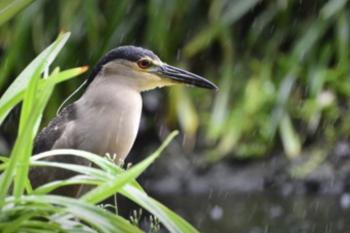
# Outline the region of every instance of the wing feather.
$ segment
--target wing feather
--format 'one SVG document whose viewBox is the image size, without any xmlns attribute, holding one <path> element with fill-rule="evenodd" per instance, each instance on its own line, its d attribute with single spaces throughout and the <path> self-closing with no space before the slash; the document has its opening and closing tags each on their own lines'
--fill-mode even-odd
<svg viewBox="0 0 350 233">
<path fill-rule="evenodd" d="M 76 108 L 75 104 L 71 104 L 66 107 L 60 112 L 58 116 L 53 119 L 38 135 L 35 140 L 33 152 L 35 154 L 51 150 L 57 140 L 60 138 L 64 131 L 67 125 L 67 123 L 76 119 Z"/>
<path fill-rule="evenodd" d="M 35 140 L 33 154 L 35 154 L 51 150 L 55 144 L 61 137 L 64 133 L 67 127 L 68 123 L 76 119 L 76 104 L 71 104 L 63 109 L 58 116 L 51 121 L 38 135 Z M 46 183 L 56 180 L 63 180 L 72 177 L 76 173 L 66 170 L 57 168 L 47 167 L 32 167 L 29 175 L 33 188 L 35 188 Z M 83 164 L 84 160 L 68 155 L 62 155 L 56 156 L 49 159 L 56 162 L 60 162 L 76 164 Z M 66 186 L 54 191 L 56 193 L 67 196 L 75 196 L 78 192 L 80 186 Z"/>
</svg>

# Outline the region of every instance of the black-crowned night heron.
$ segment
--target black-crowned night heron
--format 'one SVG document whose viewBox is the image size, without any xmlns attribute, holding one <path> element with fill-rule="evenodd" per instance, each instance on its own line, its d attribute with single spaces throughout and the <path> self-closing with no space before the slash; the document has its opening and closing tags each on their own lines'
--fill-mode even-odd
<svg viewBox="0 0 350 233">
<path fill-rule="evenodd" d="M 218 89 L 213 83 L 199 76 L 184 70 L 174 67 L 162 62 L 152 51 L 143 48 L 132 46 L 122 46 L 108 52 L 98 63 L 87 80 L 88 87 L 80 99 L 64 108 L 35 139 L 34 154 L 54 149 L 66 148 L 83 150 L 102 155 L 107 153 L 116 155 L 116 163 L 123 163 L 133 144 L 137 135 L 141 116 L 142 104 L 141 92 L 160 87 L 178 84 L 186 84 L 211 89 Z M 35 187 L 49 181 L 66 179 L 74 174 L 60 169 L 44 168 L 32 169 L 30 176 L 32 184 Z M 57 161 L 88 165 L 86 160 L 67 155 L 56 157 Z M 71 187 L 65 189 L 62 193 L 72 196 L 76 195 L 78 190 Z"/>
</svg>

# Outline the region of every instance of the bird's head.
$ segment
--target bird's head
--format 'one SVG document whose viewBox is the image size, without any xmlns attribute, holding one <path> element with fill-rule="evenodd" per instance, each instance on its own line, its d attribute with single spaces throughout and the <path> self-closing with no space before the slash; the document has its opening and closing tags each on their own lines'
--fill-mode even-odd
<svg viewBox="0 0 350 233">
<path fill-rule="evenodd" d="M 151 51 L 140 47 L 130 46 L 121 46 L 110 51 L 100 60 L 92 72 L 88 80 L 88 84 L 92 82 L 96 79 L 106 78 L 135 88 L 140 91 L 144 91 L 160 87 L 178 84 L 184 84 L 211 89 L 217 89 L 216 85 L 202 77 L 187 71 L 167 64 L 161 61 L 158 56 Z"/>
</svg>

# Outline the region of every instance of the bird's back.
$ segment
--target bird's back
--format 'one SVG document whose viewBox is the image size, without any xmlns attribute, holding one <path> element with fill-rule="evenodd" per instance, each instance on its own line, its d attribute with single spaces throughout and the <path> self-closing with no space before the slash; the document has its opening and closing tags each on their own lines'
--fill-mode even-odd
<svg viewBox="0 0 350 233">
<path fill-rule="evenodd" d="M 51 120 L 47 127 L 44 128 L 37 136 L 35 140 L 33 153 L 35 154 L 51 150 L 53 147 L 55 143 L 61 136 L 68 122 L 75 120 L 76 116 L 76 109 L 75 104 L 71 104 L 64 108 L 58 115 L 58 116 Z"/>
<path fill-rule="evenodd" d="M 60 138 L 64 132 L 68 124 L 76 119 L 76 108 L 75 104 L 71 104 L 63 109 L 58 115 L 58 116 L 51 120 L 47 127 L 44 128 L 36 137 L 34 145 L 33 154 L 37 154 L 43 152 L 53 149 L 55 144 Z M 67 170 L 57 168 L 47 167 L 35 167 L 30 170 L 30 174 L 29 174 L 32 186 L 35 188 L 42 185 L 55 180 L 64 180 L 69 178 L 75 175 L 75 173 Z M 58 156 L 51 157 L 47 160 L 51 161 L 67 163 L 88 165 L 87 161 L 83 159 L 69 155 L 60 155 Z M 79 190 L 79 186 L 66 186 L 55 191 L 54 193 L 69 196 L 76 196 Z"/>
</svg>

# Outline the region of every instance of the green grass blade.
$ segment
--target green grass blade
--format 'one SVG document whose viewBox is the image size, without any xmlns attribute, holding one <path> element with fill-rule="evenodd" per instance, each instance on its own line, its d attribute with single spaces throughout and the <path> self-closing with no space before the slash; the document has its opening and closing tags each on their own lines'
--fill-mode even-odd
<svg viewBox="0 0 350 233">
<path fill-rule="evenodd" d="M 55 156 L 63 155 L 67 155 L 68 154 L 72 156 L 75 156 L 88 160 L 107 172 L 111 174 L 118 174 L 124 171 L 123 169 L 118 166 L 117 166 L 105 157 L 98 155 L 85 151 L 70 149 L 55 149 L 32 156 L 32 162 L 37 161 Z"/>
<path fill-rule="evenodd" d="M 13 106 L 4 105 L 16 99 L 23 98 L 25 92 L 29 85 L 32 87 L 28 89 L 27 96 L 28 99 L 24 105 L 23 117 L 21 115 L 19 135 L 12 150 L 8 167 L 0 178 L 0 185 L 2 188 L 0 191 L 0 207 L 2 206 L 16 170 L 18 171 L 15 185 L 15 189 L 14 191 L 17 197 L 23 192 L 29 165 L 29 158 L 31 154 L 31 147 L 36 128 L 37 122 L 50 96 L 53 89 L 53 83 L 48 81 L 46 91 L 44 91 L 35 108 L 32 109 L 34 97 L 36 90 L 36 79 L 39 79 L 41 74 L 57 55 L 66 42 L 70 34 L 66 33 L 60 35 L 53 44 L 52 44 L 39 55 L 19 76 L 12 84 L 3 95 L 0 100 L 0 123 Z M 4 106 L 10 107 L 7 110 Z"/>
<path fill-rule="evenodd" d="M 115 177 L 114 175 L 110 174 L 99 169 L 86 166 L 67 163 L 54 162 L 48 161 L 34 161 L 36 162 L 32 162 L 32 166 L 43 166 L 59 168 L 77 172 L 77 173 L 87 175 L 94 178 L 103 180 L 114 179 Z"/>
<path fill-rule="evenodd" d="M 226 9 L 221 18 L 221 22 L 226 25 L 232 24 L 234 23 L 247 13 L 250 10 L 256 6 L 261 0 L 246 0 L 244 1 L 231 1 L 226 8 Z"/>
<path fill-rule="evenodd" d="M 81 67 L 73 68 L 66 70 L 60 72 L 54 75 L 53 74 L 51 78 L 50 76 L 50 81 L 54 83 L 54 84 L 58 84 L 65 81 L 69 80 L 76 77 L 77 76 L 87 71 L 88 67 L 87 66 L 83 66 Z"/>
<path fill-rule="evenodd" d="M 75 76 L 86 70 L 86 68 L 76 68 L 60 73 L 54 72 L 51 79 L 51 75 L 47 80 L 42 80 L 44 85 L 43 85 L 41 91 L 38 87 L 40 77 L 38 73 L 38 78 L 33 78 L 30 84 L 25 97 L 22 109 L 20 124 L 20 129 L 19 134 L 21 137 L 21 130 L 25 127 L 32 132 L 32 137 L 27 139 L 27 146 L 22 145 L 21 148 L 23 150 L 20 154 L 18 161 L 16 174 L 14 190 L 14 194 L 17 198 L 22 194 L 25 186 L 26 179 L 23 178 L 27 176 L 29 166 L 29 162 L 32 149 L 33 139 L 37 129 L 34 125 L 39 125 L 41 117 L 43 110 L 46 105 L 53 90 L 55 83 Z M 41 69 L 39 66 L 38 71 L 39 73 Z"/>
<path fill-rule="evenodd" d="M 30 93 L 25 100 L 23 105 L 23 109 L 28 111 L 21 114 L 19 135 L 18 139 L 15 144 L 15 145 L 10 157 L 17 160 L 15 175 L 14 190 L 14 194 L 17 198 L 23 193 L 28 172 L 29 168 L 29 164 L 32 148 L 36 128 L 38 127 L 34 127 L 39 124 L 39 120 L 41 119 L 41 115 L 53 91 L 54 86 L 52 82 L 47 82 L 44 92 L 40 93 L 40 98 L 36 98 L 35 92 L 39 91 L 35 86 L 35 78 L 33 86 L 28 89 L 28 93 Z M 28 97 L 32 94 L 32 98 Z M 23 133 L 24 129 L 27 132 Z M 32 102 L 27 104 L 30 100 Z"/>
<path fill-rule="evenodd" d="M 38 195 L 39 194 L 47 194 L 58 188 L 69 185 L 97 185 L 102 183 L 102 181 L 98 179 L 85 175 L 78 175 L 65 180 L 63 180 L 55 181 L 47 183 L 39 187 L 32 192 L 32 194 Z"/>
<path fill-rule="evenodd" d="M 299 156 L 301 151 L 301 143 L 299 137 L 294 128 L 290 118 L 289 115 L 285 114 L 281 121 L 281 122 L 279 126 L 282 143 L 287 156 L 291 159 L 293 159 Z"/>
<path fill-rule="evenodd" d="M 32 165 L 37 166 L 50 166 L 58 168 L 67 169 L 98 179 L 107 181 L 108 180 L 113 179 L 120 174 L 125 172 L 125 170 L 116 165 L 111 161 L 106 158 L 99 155 L 96 155 L 89 152 L 69 149 L 57 149 L 38 154 L 31 157 L 32 161 Z M 101 170 L 87 167 L 83 166 L 69 164 L 59 163 L 47 161 L 38 161 L 43 159 L 61 155 L 65 155 L 67 154 L 79 157 L 83 159 L 86 159 L 93 163 L 96 166 L 102 169 L 106 173 L 102 173 Z M 141 186 L 134 180 L 128 183 L 139 189 L 143 190 Z M 69 183 L 63 182 L 59 183 L 51 184 L 58 188 Z"/>
<path fill-rule="evenodd" d="M 12 108 L 16 105 L 22 100 L 25 90 L 28 86 L 29 82 L 35 73 L 38 67 L 42 67 L 41 72 L 49 66 L 53 60 L 58 54 L 60 50 L 61 50 L 71 34 L 67 32 L 58 36 L 58 38 L 48 47 L 35 58 L 20 74 L 0 98 L 0 126 Z"/>
<path fill-rule="evenodd" d="M 320 14 L 324 19 L 328 19 L 332 17 L 338 13 L 339 11 L 343 10 L 345 6 L 348 1 L 346 0 L 328 0 L 324 6 L 322 8 L 320 12 Z"/>
<path fill-rule="evenodd" d="M 33 202 L 46 204 L 47 203 L 64 207 L 66 212 L 71 214 L 75 217 L 83 221 L 89 225 L 93 226 L 98 232 L 111 233 L 126 232 L 135 233 L 142 232 L 141 230 L 131 224 L 126 220 L 119 216 L 113 214 L 99 207 L 81 201 L 81 200 L 58 196 L 52 195 L 45 195 L 43 196 L 24 196 L 22 200 L 29 202 Z"/>
<path fill-rule="evenodd" d="M 33 1 L 34 0 L 3 0 L 0 4 L 0 26 L 17 14 L 20 11 Z"/>
<path fill-rule="evenodd" d="M 22 196 L 20 203 L 15 204 L 15 199 L 11 197 L 6 199 L 6 204 L 4 208 L 4 211 L 0 212 L 0 217 L 4 219 L 8 218 L 10 216 L 18 223 L 17 226 L 10 226 L 13 224 L 0 224 L 0 229 L 2 233 L 4 228 L 19 230 L 15 232 L 27 232 L 26 229 L 31 229 L 35 232 L 41 232 L 40 230 L 48 232 L 101 232 L 105 233 L 126 232 L 143 232 L 121 217 L 113 214 L 97 206 L 82 202 L 76 199 L 51 195 L 29 195 L 27 196 Z"/>
<path fill-rule="evenodd" d="M 84 195 L 81 199 L 90 203 L 97 203 L 103 200 L 117 192 L 122 186 L 131 181 L 137 178 L 147 167 L 153 163 L 156 158 L 158 158 L 163 150 L 171 141 L 178 133 L 178 131 L 175 131 L 170 134 L 158 149 L 154 153 L 144 160 L 125 172 L 115 179 L 107 182 L 103 184 L 92 190 Z"/>
<path fill-rule="evenodd" d="M 121 194 L 138 204 L 147 210 L 158 218 L 170 232 L 175 233 L 180 233 L 184 232 L 189 233 L 198 233 L 198 231 L 185 220 L 176 214 L 165 206 L 154 199 L 150 197 L 145 193 L 129 185 L 125 185 L 122 189 Z"/>
</svg>

